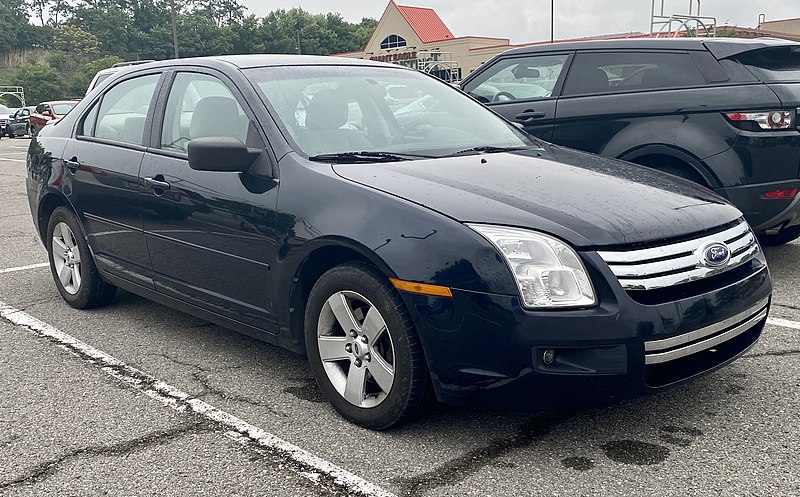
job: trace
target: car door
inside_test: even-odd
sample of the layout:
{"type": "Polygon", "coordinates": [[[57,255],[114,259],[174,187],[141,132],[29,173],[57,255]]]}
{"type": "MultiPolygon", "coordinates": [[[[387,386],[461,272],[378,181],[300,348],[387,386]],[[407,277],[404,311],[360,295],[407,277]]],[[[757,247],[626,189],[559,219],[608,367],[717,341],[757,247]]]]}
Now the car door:
{"type": "Polygon", "coordinates": [[[156,289],[162,293],[246,324],[269,330],[274,322],[273,293],[269,272],[276,248],[274,225],[278,183],[268,178],[255,178],[247,173],[200,171],[191,169],[188,159],[188,145],[193,140],[204,137],[233,137],[253,148],[266,150],[266,143],[255,124],[253,114],[230,79],[212,70],[176,72],[167,96],[163,100],[163,119],[151,138],[152,142],[141,168],[141,194],[146,240],[153,266],[156,289]]]}
{"type": "Polygon", "coordinates": [[[522,124],[527,132],[546,140],[551,140],[555,120],[557,99],[571,53],[555,53],[519,55],[500,58],[464,84],[463,90],[509,120],[522,124]]]}
{"type": "Polygon", "coordinates": [[[22,135],[27,134],[27,129],[28,121],[30,114],[30,109],[24,108],[16,112],[12,121],[10,122],[11,130],[15,135],[22,135]]]}
{"type": "Polygon", "coordinates": [[[144,138],[152,120],[153,106],[162,75],[159,71],[124,79],[111,87],[92,104],[79,119],[74,137],[67,142],[63,155],[67,172],[64,181],[68,187],[70,201],[82,218],[88,241],[99,267],[122,278],[152,288],[151,267],[144,237],[139,194],[139,170],[145,150],[144,138]]]}

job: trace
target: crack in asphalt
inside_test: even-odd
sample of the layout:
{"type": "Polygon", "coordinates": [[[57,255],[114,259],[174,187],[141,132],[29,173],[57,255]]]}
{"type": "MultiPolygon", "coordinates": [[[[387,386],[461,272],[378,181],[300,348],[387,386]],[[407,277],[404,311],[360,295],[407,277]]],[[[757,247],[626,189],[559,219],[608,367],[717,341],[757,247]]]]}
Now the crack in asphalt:
{"type": "Polygon", "coordinates": [[[167,444],[187,434],[206,433],[216,431],[204,421],[187,425],[183,425],[167,430],[149,433],[136,438],[109,445],[82,447],[52,459],[40,463],[28,469],[20,476],[12,480],[0,482],[0,489],[39,482],[57,473],[60,466],[74,458],[85,456],[95,457],[99,456],[108,457],[118,456],[127,454],[151,447],[167,444]]]}
{"type": "Polygon", "coordinates": [[[395,480],[402,490],[402,495],[409,497],[417,497],[432,489],[461,482],[492,462],[513,451],[528,446],[551,431],[555,427],[573,416],[573,414],[547,415],[537,416],[522,424],[516,434],[510,437],[490,441],[487,445],[473,449],[425,473],[409,478],[399,478],[395,480]]]}
{"type": "Polygon", "coordinates": [[[792,305],[779,303],[774,301],[772,305],[788,309],[800,311],[800,306],[796,306],[792,305]]]}
{"type": "Polygon", "coordinates": [[[261,401],[252,399],[246,396],[231,394],[222,389],[211,384],[211,380],[206,376],[214,371],[196,364],[190,363],[176,359],[165,354],[157,354],[162,357],[174,363],[196,369],[192,374],[192,379],[200,385],[202,389],[199,393],[194,394],[195,397],[202,399],[210,394],[226,400],[248,404],[257,407],[265,408],[272,414],[282,417],[288,417],[288,415],[275,409],[271,404],[261,401]]]}
{"type": "Polygon", "coordinates": [[[769,356],[787,356],[791,355],[800,354],[800,349],[788,349],[790,350],[776,351],[770,351],[757,353],[747,354],[743,357],[749,357],[753,358],[769,356]]]}

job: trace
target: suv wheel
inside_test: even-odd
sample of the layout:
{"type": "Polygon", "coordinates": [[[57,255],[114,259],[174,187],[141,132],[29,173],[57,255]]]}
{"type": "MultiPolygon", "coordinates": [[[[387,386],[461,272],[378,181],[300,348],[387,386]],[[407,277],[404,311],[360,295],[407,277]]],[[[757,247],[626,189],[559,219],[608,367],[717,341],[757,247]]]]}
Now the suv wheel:
{"type": "Polygon", "coordinates": [[[72,307],[82,309],[104,306],[111,302],[116,292],[116,287],[102,281],[94,262],[81,226],[73,212],[64,207],[58,207],[52,212],[47,229],[47,247],[51,271],[58,289],[63,299],[72,307]]]}
{"type": "Polygon", "coordinates": [[[432,391],[422,347],[413,323],[398,293],[378,271],[364,264],[348,263],[334,268],[325,273],[314,286],[309,297],[305,318],[305,340],[311,369],[324,395],[341,415],[352,422],[367,428],[379,430],[391,427],[420,413],[432,397],[432,391]]]}

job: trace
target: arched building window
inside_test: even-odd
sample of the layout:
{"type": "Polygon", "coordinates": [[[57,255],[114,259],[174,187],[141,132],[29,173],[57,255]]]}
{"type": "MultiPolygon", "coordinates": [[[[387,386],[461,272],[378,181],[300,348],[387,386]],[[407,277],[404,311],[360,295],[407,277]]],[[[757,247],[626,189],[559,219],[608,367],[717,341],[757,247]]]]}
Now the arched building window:
{"type": "Polygon", "coordinates": [[[402,47],[406,46],[406,40],[398,35],[388,35],[381,43],[380,46],[381,49],[390,49],[395,48],[402,47]]]}

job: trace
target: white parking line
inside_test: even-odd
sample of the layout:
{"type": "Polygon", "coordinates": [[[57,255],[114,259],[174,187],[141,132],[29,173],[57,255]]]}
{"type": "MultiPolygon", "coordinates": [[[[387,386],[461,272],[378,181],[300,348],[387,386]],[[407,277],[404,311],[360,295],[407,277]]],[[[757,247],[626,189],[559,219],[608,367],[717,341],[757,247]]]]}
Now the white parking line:
{"type": "Polygon", "coordinates": [[[365,497],[395,497],[391,493],[338,466],[245,421],[211,405],[122,362],[115,358],[28,314],[0,301],[0,317],[13,324],[23,328],[40,337],[46,338],[97,366],[104,372],[180,412],[192,412],[225,427],[229,431],[235,432],[240,439],[244,439],[274,452],[295,463],[296,468],[292,468],[299,475],[315,483],[319,482],[320,476],[329,478],[339,487],[350,495],[357,495],[365,497]]]}
{"type": "Polygon", "coordinates": [[[50,263],[39,263],[30,265],[23,266],[3,269],[0,269],[0,274],[20,271],[39,268],[48,267],[50,263]]]}
{"type": "Polygon", "coordinates": [[[5,161],[16,162],[25,163],[26,161],[27,160],[9,158],[7,157],[0,157],[0,161],[5,161]]]}
{"type": "Polygon", "coordinates": [[[793,321],[780,318],[767,318],[767,324],[794,329],[800,330],[800,322],[793,321]]]}

